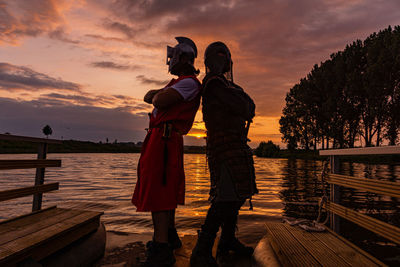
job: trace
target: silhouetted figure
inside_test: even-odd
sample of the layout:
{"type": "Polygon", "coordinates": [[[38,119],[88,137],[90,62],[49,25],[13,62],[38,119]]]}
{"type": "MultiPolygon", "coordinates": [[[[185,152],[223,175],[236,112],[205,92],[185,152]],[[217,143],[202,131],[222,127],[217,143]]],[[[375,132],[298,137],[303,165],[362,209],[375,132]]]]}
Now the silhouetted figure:
{"type": "Polygon", "coordinates": [[[132,203],[137,207],[137,211],[151,211],[154,229],[154,239],[147,243],[147,258],[144,266],[172,266],[175,261],[173,250],[182,246],[175,227],[175,210],[178,204],[184,204],[185,184],[185,177],[183,165],[183,137],[191,128],[200,103],[200,96],[201,86],[196,77],[197,71],[193,66],[194,60],[197,56],[197,49],[192,40],[184,37],[176,37],[178,43],[174,48],[167,46],[167,63],[170,73],[179,77],[171,80],[164,88],[157,90],[151,90],[144,96],[144,101],[153,105],[154,109],[150,116],[150,123],[146,137],[142,145],[141,154],[138,165],[138,178],[132,199],[132,203]]]}
{"type": "Polygon", "coordinates": [[[203,80],[203,96],[202,105],[203,119],[207,129],[207,155],[209,164],[211,184],[210,195],[211,204],[204,223],[199,232],[198,240],[191,257],[191,266],[217,266],[217,262],[212,256],[212,249],[216,235],[220,227],[222,228],[221,236],[217,251],[217,260],[223,264],[230,256],[230,252],[243,256],[252,256],[253,248],[244,246],[235,236],[238,212],[243,203],[257,192],[255,181],[254,165],[251,150],[247,144],[247,136],[249,124],[254,116],[255,106],[251,98],[237,85],[233,83],[232,64],[231,55],[229,50],[223,42],[215,42],[208,46],[205,53],[206,76],[203,80]]]}

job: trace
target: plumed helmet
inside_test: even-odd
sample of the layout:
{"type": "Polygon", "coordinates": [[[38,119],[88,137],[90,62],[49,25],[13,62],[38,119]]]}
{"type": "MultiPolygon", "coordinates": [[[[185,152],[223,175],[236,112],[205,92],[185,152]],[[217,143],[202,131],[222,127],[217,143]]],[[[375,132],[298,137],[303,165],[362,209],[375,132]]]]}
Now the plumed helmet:
{"type": "Polygon", "coordinates": [[[232,71],[232,65],[231,54],[227,46],[222,42],[218,41],[210,44],[205,50],[204,61],[206,67],[207,73],[219,74],[223,74],[232,71]]]}
{"type": "Polygon", "coordinates": [[[166,64],[169,65],[168,71],[172,74],[178,75],[180,67],[188,64],[194,68],[194,61],[197,56],[197,48],[194,42],[190,39],[186,37],[174,37],[179,43],[174,47],[167,46],[167,57],[166,64]]]}

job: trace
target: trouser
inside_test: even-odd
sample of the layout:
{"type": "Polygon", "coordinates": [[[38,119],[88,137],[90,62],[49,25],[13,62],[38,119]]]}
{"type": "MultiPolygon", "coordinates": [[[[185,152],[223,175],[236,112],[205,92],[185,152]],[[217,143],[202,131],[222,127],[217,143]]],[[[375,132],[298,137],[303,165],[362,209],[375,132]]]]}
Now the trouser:
{"type": "Polygon", "coordinates": [[[238,213],[241,207],[244,203],[244,201],[213,201],[209,209],[204,223],[202,226],[202,231],[206,232],[214,237],[218,231],[220,226],[222,228],[221,239],[227,239],[234,238],[236,229],[237,219],[238,213]]]}

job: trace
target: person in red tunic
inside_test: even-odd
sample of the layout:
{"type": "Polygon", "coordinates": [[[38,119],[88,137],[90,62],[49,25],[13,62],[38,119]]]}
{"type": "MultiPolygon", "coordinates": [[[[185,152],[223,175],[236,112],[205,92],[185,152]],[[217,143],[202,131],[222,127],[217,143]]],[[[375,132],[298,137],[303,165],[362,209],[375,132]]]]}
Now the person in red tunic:
{"type": "Polygon", "coordinates": [[[138,165],[137,182],[131,202],[137,207],[137,211],[144,211],[151,212],[154,230],[153,240],[147,243],[147,257],[144,266],[172,266],[175,261],[173,250],[182,246],[175,227],[175,210],[178,204],[183,206],[185,193],[185,179],[183,157],[183,135],[187,134],[191,128],[200,103],[201,84],[195,76],[200,72],[193,67],[194,60],[197,56],[197,48],[193,41],[185,37],[176,37],[178,44],[174,47],[167,47],[167,63],[170,73],[179,77],[171,80],[164,88],[157,90],[151,90],[144,96],[144,101],[153,105],[154,109],[150,116],[150,123],[147,135],[143,143],[141,154],[138,165]]]}

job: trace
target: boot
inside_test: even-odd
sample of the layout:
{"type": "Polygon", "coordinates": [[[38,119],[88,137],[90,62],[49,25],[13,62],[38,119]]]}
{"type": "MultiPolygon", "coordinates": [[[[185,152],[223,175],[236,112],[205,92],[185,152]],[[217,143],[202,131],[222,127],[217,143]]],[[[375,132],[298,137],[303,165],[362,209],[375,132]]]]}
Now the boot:
{"type": "Polygon", "coordinates": [[[171,247],[168,243],[161,243],[154,241],[149,241],[146,245],[146,261],[141,265],[144,267],[172,267],[176,260],[174,256],[173,251],[171,247]]]}
{"type": "Polygon", "coordinates": [[[224,215],[224,220],[222,226],[221,237],[218,244],[217,251],[217,259],[221,264],[227,260],[231,259],[230,252],[233,252],[236,256],[243,257],[251,257],[254,251],[254,249],[243,244],[235,237],[235,233],[237,228],[237,223],[238,209],[233,209],[224,215]]]}
{"type": "Polygon", "coordinates": [[[246,246],[239,241],[236,237],[234,237],[230,239],[229,240],[221,238],[218,244],[217,251],[217,259],[222,258],[226,256],[231,252],[238,256],[247,257],[251,257],[253,254],[254,250],[252,247],[246,246]]]}
{"type": "Polygon", "coordinates": [[[218,265],[215,259],[213,258],[212,253],[212,249],[214,244],[215,236],[208,233],[203,230],[202,231],[198,231],[198,239],[196,244],[192,252],[192,254],[190,260],[190,266],[193,267],[218,267],[218,265]]]}
{"type": "Polygon", "coordinates": [[[172,248],[173,249],[177,249],[182,247],[182,243],[177,232],[176,228],[169,228],[168,231],[168,242],[172,248]]]}

